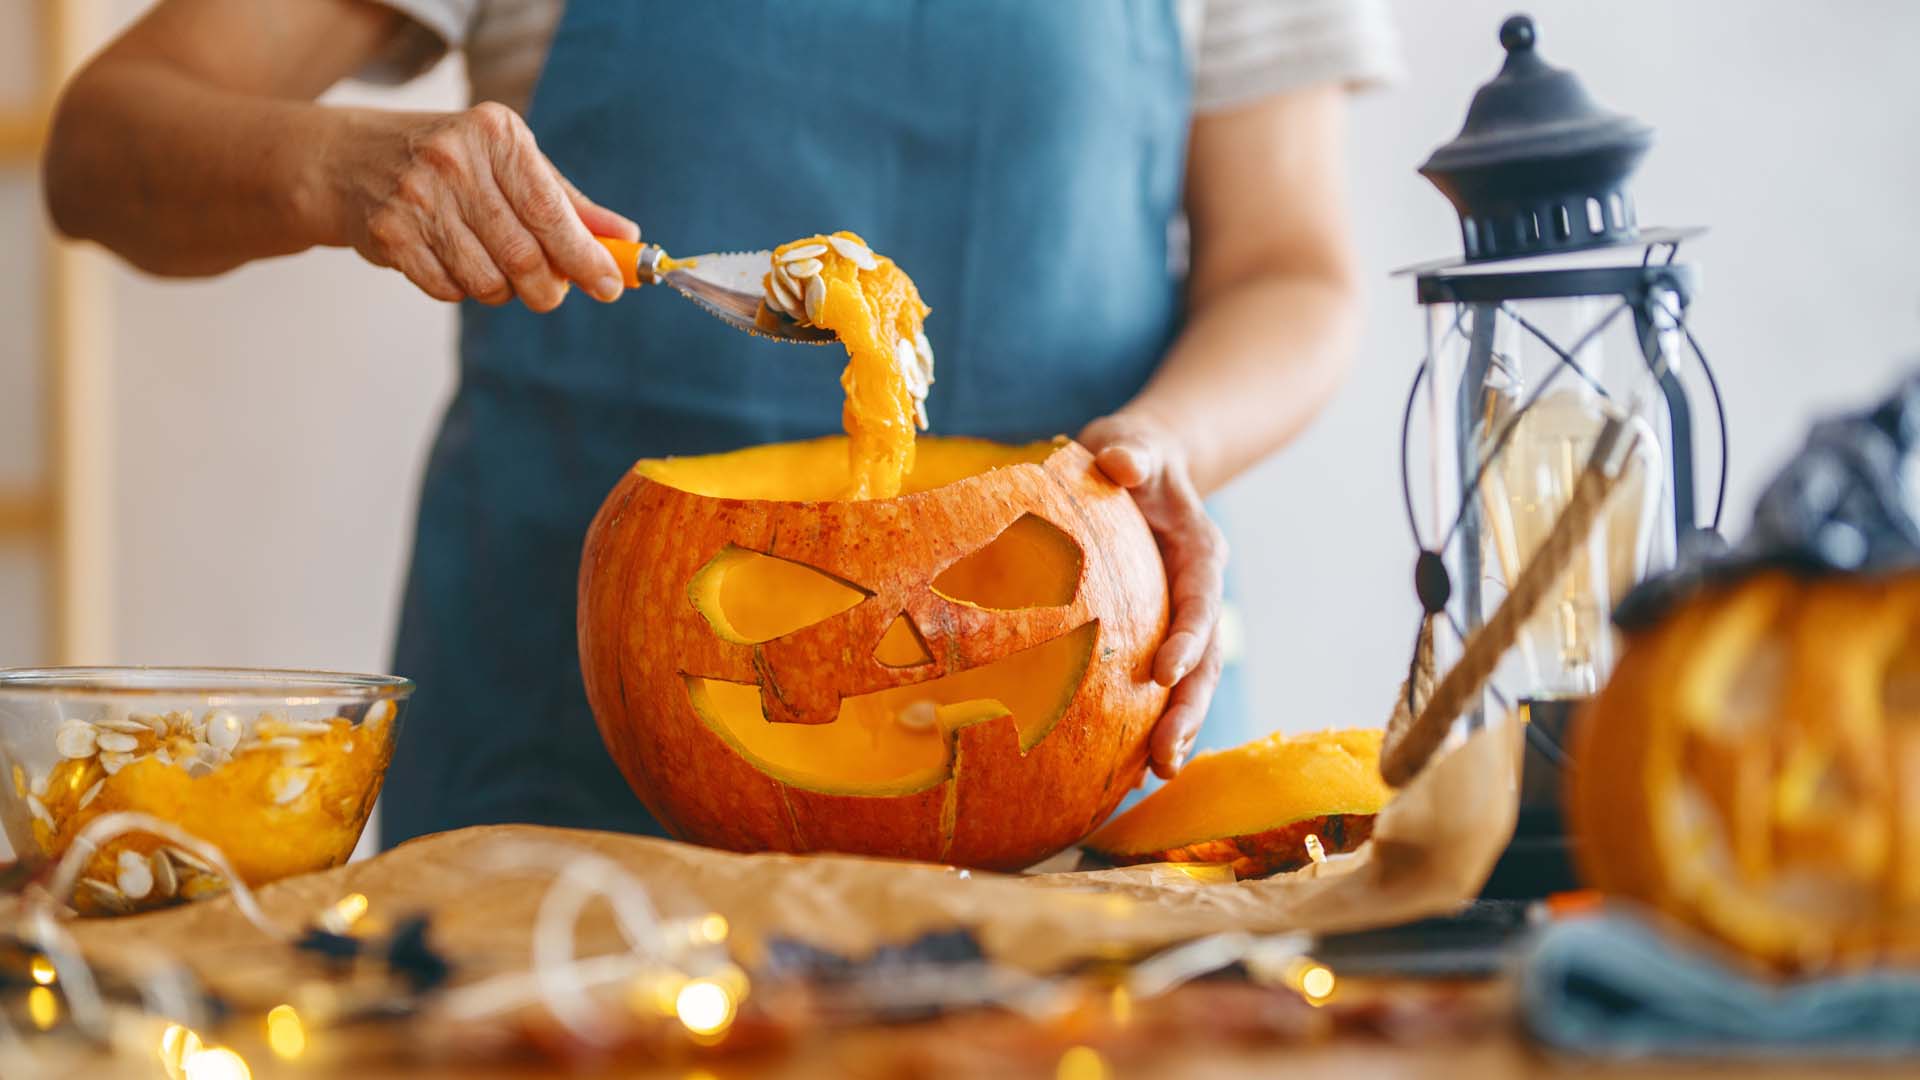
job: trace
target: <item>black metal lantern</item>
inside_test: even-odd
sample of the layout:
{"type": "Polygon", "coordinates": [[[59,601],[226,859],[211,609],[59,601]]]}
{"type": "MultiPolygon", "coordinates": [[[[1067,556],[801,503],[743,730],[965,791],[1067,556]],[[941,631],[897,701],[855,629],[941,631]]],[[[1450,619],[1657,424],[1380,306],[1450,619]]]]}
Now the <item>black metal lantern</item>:
{"type": "Polygon", "coordinates": [[[1596,105],[1575,76],[1540,59],[1533,20],[1516,14],[1499,31],[1507,57],[1499,74],[1477,92],[1459,136],[1435,151],[1420,170],[1459,212],[1464,256],[1409,268],[1427,319],[1427,353],[1408,399],[1402,449],[1409,521],[1422,552],[1418,588],[1439,667],[1450,666],[1527,564],[1570,497],[1577,475],[1609,419],[1632,429],[1634,451],[1624,483],[1537,613],[1530,617],[1465,724],[1480,725],[1490,709],[1516,713],[1528,743],[1520,829],[1487,894],[1524,897],[1573,886],[1558,809],[1559,772],[1570,766],[1559,739],[1574,705],[1604,682],[1613,661],[1612,607],[1632,585],[1671,564],[1680,548],[1717,529],[1725,483],[1725,428],[1717,387],[1686,321],[1696,282],[1694,269],[1675,260],[1679,243],[1703,229],[1641,229],[1627,183],[1652,143],[1652,128],[1596,105]],[[1720,445],[1720,491],[1703,517],[1695,477],[1696,411],[1690,389],[1711,395],[1720,445]],[[1423,461],[1406,443],[1424,404],[1430,451],[1423,461]],[[1424,516],[1416,509],[1415,470],[1423,472],[1430,504],[1424,516]]]}

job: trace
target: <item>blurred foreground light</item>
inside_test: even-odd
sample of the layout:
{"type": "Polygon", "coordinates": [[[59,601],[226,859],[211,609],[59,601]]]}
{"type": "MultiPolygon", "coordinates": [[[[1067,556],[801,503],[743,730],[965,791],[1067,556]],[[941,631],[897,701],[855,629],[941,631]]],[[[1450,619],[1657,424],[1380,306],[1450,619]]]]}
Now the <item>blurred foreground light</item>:
{"type": "Polygon", "coordinates": [[[369,900],[364,894],[355,892],[346,895],[329,907],[320,919],[322,928],[334,934],[346,934],[365,916],[370,906],[369,900]]]}
{"type": "Polygon", "coordinates": [[[1056,1070],[1056,1080],[1108,1080],[1111,1072],[1106,1061],[1097,1051],[1088,1046],[1078,1045],[1067,1049],[1060,1057],[1056,1070]]]}
{"type": "Polygon", "coordinates": [[[710,1038],[723,1034],[733,1022],[736,1009],[735,999],[725,986],[707,979],[697,979],[688,982],[681,988],[675,1000],[675,1013],[685,1028],[696,1036],[710,1038]]]}
{"type": "Polygon", "coordinates": [[[1300,991],[1310,1004],[1318,1005],[1330,997],[1336,987],[1336,978],[1331,969],[1323,965],[1313,964],[1302,972],[1300,978],[1300,991]]]}
{"type": "Polygon", "coordinates": [[[27,994],[27,1010],[30,1021],[37,1030],[46,1031],[52,1028],[58,1021],[60,1014],[60,1003],[54,992],[45,986],[34,986],[27,994]]]}
{"type": "Polygon", "coordinates": [[[251,1080],[251,1071],[245,1060],[232,1050],[222,1047],[202,1049],[186,1056],[182,1062],[181,1070],[185,1080],[251,1080]]]}
{"type": "Polygon", "coordinates": [[[267,1015],[266,1031],[269,1048],[278,1057],[284,1060],[295,1060],[305,1051],[308,1041],[304,1026],[296,1010],[291,1005],[283,1004],[273,1008],[267,1015]]]}
{"type": "Polygon", "coordinates": [[[730,931],[730,925],[725,916],[718,913],[711,913],[698,921],[695,930],[697,940],[710,944],[717,944],[726,940],[730,931]]]}
{"type": "Polygon", "coordinates": [[[203,1051],[203,1042],[196,1032],[179,1024],[167,1024],[162,1031],[156,1048],[158,1057],[169,1080],[184,1080],[186,1075],[184,1066],[187,1059],[203,1051]]]}
{"type": "Polygon", "coordinates": [[[34,956],[30,964],[29,971],[31,979],[36,985],[44,987],[53,985],[57,980],[57,971],[52,961],[44,955],[34,956]]]}

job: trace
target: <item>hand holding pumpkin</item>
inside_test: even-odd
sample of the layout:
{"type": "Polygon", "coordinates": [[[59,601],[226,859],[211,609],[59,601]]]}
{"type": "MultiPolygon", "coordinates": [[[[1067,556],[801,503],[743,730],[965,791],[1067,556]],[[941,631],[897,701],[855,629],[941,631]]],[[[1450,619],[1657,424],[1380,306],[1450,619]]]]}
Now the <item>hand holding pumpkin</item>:
{"type": "Polygon", "coordinates": [[[1150,759],[1155,774],[1166,779],[1175,774],[1190,752],[1205,717],[1221,673],[1222,655],[1216,632],[1222,609],[1227,546],[1222,530],[1208,517],[1179,441],[1161,425],[1142,416],[1121,412],[1093,421],[1077,436],[1107,477],[1132,493],[1160,548],[1167,572],[1172,602],[1171,623],[1153,664],[1154,681],[1173,689],[1169,703],[1152,736],[1150,759]]]}

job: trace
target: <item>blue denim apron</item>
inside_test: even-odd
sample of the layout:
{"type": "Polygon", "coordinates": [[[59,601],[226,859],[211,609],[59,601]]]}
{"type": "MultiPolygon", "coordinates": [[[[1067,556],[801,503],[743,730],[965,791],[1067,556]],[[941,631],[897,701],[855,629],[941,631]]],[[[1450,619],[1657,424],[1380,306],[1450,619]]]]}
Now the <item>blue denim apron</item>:
{"type": "MultiPolygon", "coordinates": [[[[677,253],[765,247],[808,233],[852,228],[911,271],[933,312],[927,328],[939,358],[931,430],[1018,441],[1070,432],[1132,398],[1161,359],[1180,318],[1179,280],[1168,270],[1168,225],[1179,209],[1189,115],[1189,76],[1170,0],[816,0],[802,2],[585,1],[568,4],[528,117],[544,151],[584,191],[642,223],[649,239],[677,253]]],[[[576,295],[550,315],[467,303],[462,311],[460,382],[428,462],[395,665],[419,684],[385,787],[384,842],[477,823],[516,821],[658,833],[604,751],[585,699],[575,651],[575,576],[584,532],[603,497],[637,457],[710,452],[836,432],[840,428],[839,351],[779,345],[733,332],[665,289],[645,289],[609,306],[576,295]]]]}

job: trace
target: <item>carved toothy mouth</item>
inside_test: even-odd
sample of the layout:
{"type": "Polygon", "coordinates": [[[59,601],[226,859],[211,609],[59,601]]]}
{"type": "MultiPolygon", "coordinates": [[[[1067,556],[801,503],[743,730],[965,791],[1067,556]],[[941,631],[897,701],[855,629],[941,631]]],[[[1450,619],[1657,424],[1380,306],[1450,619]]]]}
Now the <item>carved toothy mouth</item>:
{"type": "Polygon", "coordinates": [[[1045,738],[1065,712],[1084,679],[1098,635],[1098,622],[1089,622],[1073,630],[990,663],[923,682],[842,698],[836,719],[826,724],[772,723],[765,718],[759,685],[683,675],[695,714],[760,771],[794,786],[827,793],[896,796],[921,791],[945,781],[952,773],[954,733],[972,724],[1009,717],[1017,729],[1023,754],[1045,738]]]}

